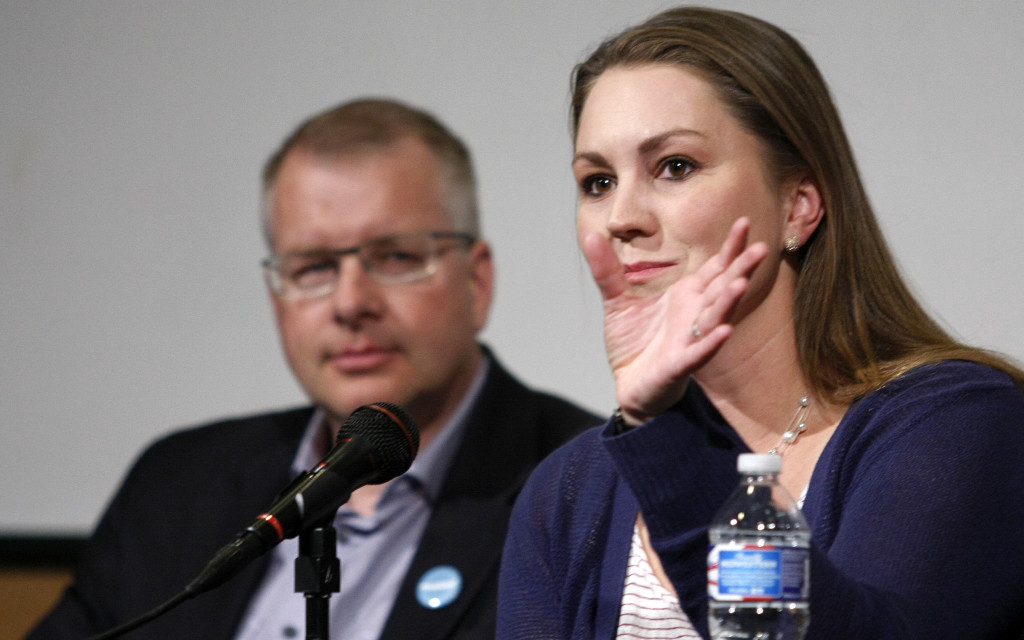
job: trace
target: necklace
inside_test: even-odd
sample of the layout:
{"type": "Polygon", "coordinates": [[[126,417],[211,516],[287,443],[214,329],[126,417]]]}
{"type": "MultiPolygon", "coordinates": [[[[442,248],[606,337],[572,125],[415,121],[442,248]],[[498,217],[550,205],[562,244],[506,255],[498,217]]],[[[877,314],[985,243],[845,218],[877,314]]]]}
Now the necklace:
{"type": "Polygon", "coordinates": [[[787,448],[795,443],[797,439],[806,429],[806,418],[809,412],[809,397],[805,395],[801,398],[800,403],[788,427],[777,445],[767,452],[772,455],[777,455],[781,456],[787,448]]]}

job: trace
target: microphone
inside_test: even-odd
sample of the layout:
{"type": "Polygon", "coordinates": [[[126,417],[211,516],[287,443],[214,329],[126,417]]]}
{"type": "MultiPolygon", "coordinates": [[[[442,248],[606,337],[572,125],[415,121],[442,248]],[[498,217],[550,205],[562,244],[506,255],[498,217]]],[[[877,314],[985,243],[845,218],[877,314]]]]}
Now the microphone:
{"type": "Polygon", "coordinates": [[[330,521],[340,506],[348,500],[352,491],[364,485],[384,483],[406,472],[418,452],[419,440],[418,428],[410,416],[397,405],[381,402],[360,407],[351,414],[339,430],[334,448],[310,471],[297,477],[267,511],[261,514],[230,543],[219,550],[198,576],[184,590],[191,597],[223,584],[250,563],[285,539],[294,537],[308,528],[330,521]]]}

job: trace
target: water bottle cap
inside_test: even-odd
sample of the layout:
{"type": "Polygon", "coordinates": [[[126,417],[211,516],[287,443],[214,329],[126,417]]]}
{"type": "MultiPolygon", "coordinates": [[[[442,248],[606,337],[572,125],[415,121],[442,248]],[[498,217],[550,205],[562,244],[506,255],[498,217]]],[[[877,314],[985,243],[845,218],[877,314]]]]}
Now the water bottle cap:
{"type": "Polygon", "coordinates": [[[780,473],[782,466],[782,456],[771,454],[750,454],[740,454],[738,458],[737,468],[740,473],[749,474],[780,473]]]}

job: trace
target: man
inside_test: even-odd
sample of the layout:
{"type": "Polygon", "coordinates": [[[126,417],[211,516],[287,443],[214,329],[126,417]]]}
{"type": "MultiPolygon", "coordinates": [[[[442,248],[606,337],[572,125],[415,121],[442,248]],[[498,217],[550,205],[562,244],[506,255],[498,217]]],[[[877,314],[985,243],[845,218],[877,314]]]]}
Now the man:
{"type": "MultiPolygon", "coordinates": [[[[119,625],[171,598],[193,579],[213,553],[264,510],[295,474],[312,467],[330,447],[341,424],[359,406],[380,401],[396,402],[411,414],[420,428],[420,454],[407,474],[385,484],[357,488],[336,517],[342,591],[331,598],[331,638],[493,638],[500,553],[513,500],[530,469],[553,448],[600,420],[566,401],[525,388],[475,338],[486,322],[493,294],[494,270],[489,246],[479,238],[474,179],[468,152],[461,142],[429,115],[390,101],[368,100],[346,104],[310,119],[290,136],[264,170],[264,226],[272,255],[263,263],[284,351],[296,377],[313,402],[310,408],[233,420],[178,433],[154,445],[138,461],[90,540],[73,585],[31,638],[80,638],[119,625]]],[[[129,637],[161,638],[272,639],[304,636],[305,604],[294,585],[295,539],[286,541],[224,585],[184,603],[129,637]]]]}

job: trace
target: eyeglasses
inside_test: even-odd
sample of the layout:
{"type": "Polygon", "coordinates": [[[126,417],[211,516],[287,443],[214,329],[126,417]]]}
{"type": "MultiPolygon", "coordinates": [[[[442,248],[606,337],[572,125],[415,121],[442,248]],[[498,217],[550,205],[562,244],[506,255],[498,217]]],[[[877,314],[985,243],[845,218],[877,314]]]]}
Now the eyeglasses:
{"type": "Polygon", "coordinates": [[[355,255],[369,276],[376,282],[387,285],[412,282],[429,277],[437,271],[437,259],[446,248],[442,243],[446,240],[456,240],[468,247],[477,240],[472,234],[458,232],[418,232],[384,236],[368,240],[361,245],[342,249],[322,250],[271,256],[261,262],[268,286],[278,296],[288,299],[302,299],[326,296],[335,290],[341,268],[341,259],[347,255],[355,255]]]}

